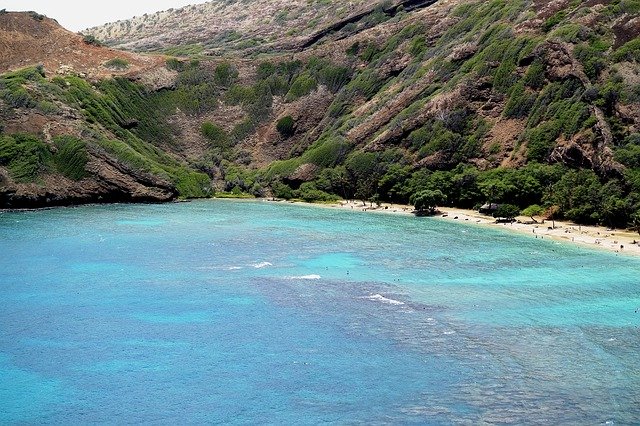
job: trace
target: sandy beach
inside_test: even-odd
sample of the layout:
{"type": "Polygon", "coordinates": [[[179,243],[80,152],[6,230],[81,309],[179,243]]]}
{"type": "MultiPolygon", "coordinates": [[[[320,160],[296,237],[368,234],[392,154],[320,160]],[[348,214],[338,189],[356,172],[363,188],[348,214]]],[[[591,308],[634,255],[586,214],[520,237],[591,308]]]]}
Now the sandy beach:
{"type": "MultiPolygon", "coordinates": [[[[514,223],[496,223],[495,219],[472,210],[445,207],[441,207],[433,219],[454,221],[477,226],[487,226],[528,235],[532,238],[545,239],[550,239],[623,254],[640,256],[640,235],[636,232],[625,230],[614,230],[598,226],[587,226],[574,224],[570,222],[545,220],[536,217],[537,223],[530,223],[532,218],[520,216],[514,223]]],[[[383,203],[379,206],[368,204],[364,205],[361,201],[342,201],[332,204],[319,204],[301,203],[323,207],[386,214],[413,215],[413,206],[383,203]]]]}

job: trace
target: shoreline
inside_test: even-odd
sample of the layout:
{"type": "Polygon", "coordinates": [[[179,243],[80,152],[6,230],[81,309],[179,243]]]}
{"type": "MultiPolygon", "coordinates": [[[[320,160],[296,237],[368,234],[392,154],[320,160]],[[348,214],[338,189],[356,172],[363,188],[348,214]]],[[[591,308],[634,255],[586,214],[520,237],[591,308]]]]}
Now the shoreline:
{"type": "MultiPolygon", "coordinates": [[[[519,221],[508,223],[497,223],[493,217],[487,216],[473,210],[450,207],[439,208],[435,215],[429,217],[439,220],[443,220],[470,225],[489,227],[517,233],[538,239],[547,239],[575,245],[585,248],[608,251],[613,253],[640,257],[640,234],[634,231],[626,230],[608,229],[602,226],[586,225],[578,225],[570,222],[556,220],[554,228],[551,221],[539,219],[540,223],[529,223],[531,218],[519,216],[527,222],[519,221]]],[[[413,216],[414,207],[409,205],[381,203],[379,207],[370,203],[364,204],[359,200],[344,200],[331,203],[314,203],[266,198],[238,198],[222,197],[185,200],[176,200],[169,203],[180,203],[198,200],[216,200],[255,201],[286,204],[355,211],[370,213],[413,216]]],[[[90,203],[87,204],[18,209],[0,209],[0,213],[40,211],[61,208],[71,208],[92,205],[123,204],[140,204],[138,203],[90,203]]],[[[147,203],[151,204],[168,204],[166,203],[147,203]]]]}
{"type": "MultiPolygon", "coordinates": [[[[536,223],[527,223],[520,221],[509,223],[497,223],[493,217],[487,216],[473,210],[450,207],[441,207],[431,218],[465,224],[489,227],[514,232],[541,240],[548,239],[587,248],[603,250],[619,254],[631,255],[640,257],[640,234],[627,230],[612,230],[601,226],[585,225],[579,225],[569,222],[556,220],[553,227],[553,221],[546,220],[536,223]]],[[[262,199],[268,202],[279,202],[312,206],[317,207],[373,213],[413,216],[414,206],[396,204],[382,203],[379,207],[373,206],[369,203],[363,205],[362,201],[341,201],[330,204],[320,204],[303,202],[277,201],[269,199],[262,199]]]]}

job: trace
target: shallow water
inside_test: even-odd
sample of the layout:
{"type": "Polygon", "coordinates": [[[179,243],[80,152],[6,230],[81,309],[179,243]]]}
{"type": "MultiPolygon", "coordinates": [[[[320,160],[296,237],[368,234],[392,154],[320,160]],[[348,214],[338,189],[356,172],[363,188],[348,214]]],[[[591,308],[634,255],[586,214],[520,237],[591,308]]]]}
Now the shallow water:
{"type": "Polygon", "coordinates": [[[640,423],[640,260],[438,219],[362,213],[272,203],[219,200],[165,205],[114,205],[0,214],[0,423],[91,423],[98,422],[287,424],[348,423],[604,423],[627,424],[640,423]]]}

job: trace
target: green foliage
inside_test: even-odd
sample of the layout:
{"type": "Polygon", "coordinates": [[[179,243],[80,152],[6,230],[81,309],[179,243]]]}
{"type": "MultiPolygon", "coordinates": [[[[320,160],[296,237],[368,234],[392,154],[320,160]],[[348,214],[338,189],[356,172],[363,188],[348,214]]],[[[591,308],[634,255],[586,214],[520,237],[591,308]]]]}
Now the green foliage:
{"type": "Polygon", "coordinates": [[[303,73],[296,78],[293,82],[285,98],[287,102],[290,102],[307,95],[317,88],[317,81],[308,73],[303,73]]]}
{"type": "Polygon", "coordinates": [[[628,167],[637,169],[640,168],[640,134],[634,133],[636,134],[629,135],[615,151],[615,160],[628,167]]]}
{"type": "Polygon", "coordinates": [[[303,154],[301,158],[304,162],[314,164],[321,167],[331,167],[343,160],[349,151],[349,146],[347,142],[342,139],[321,139],[303,154]]]}
{"type": "Polygon", "coordinates": [[[606,65],[604,53],[607,50],[608,46],[595,43],[588,44],[586,43],[582,43],[574,47],[574,55],[582,64],[586,75],[593,81],[597,80],[603,70],[605,69],[606,65]]]}
{"type": "Polygon", "coordinates": [[[276,124],[276,129],[283,137],[287,138],[291,136],[295,133],[295,123],[293,117],[288,115],[279,119],[276,124]]]}
{"type": "Polygon", "coordinates": [[[287,185],[279,181],[275,181],[271,186],[273,194],[275,197],[283,199],[291,199],[295,197],[294,191],[287,185]]]}
{"type": "Polygon", "coordinates": [[[51,153],[47,145],[36,137],[28,134],[17,134],[13,135],[0,135],[0,165],[6,166],[10,174],[11,178],[18,182],[33,182],[38,176],[42,172],[47,170],[51,160],[51,153]]]}
{"type": "Polygon", "coordinates": [[[551,29],[557,25],[566,18],[566,14],[567,14],[566,10],[560,10],[550,17],[544,22],[543,29],[546,32],[550,31],[551,29]]]}
{"type": "Polygon", "coordinates": [[[355,77],[346,87],[349,92],[356,95],[361,96],[367,100],[374,96],[382,87],[384,84],[384,80],[382,80],[376,72],[369,69],[366,69],[355,77]]]}
{"type": "Polygon", "coordinates": [[[427,48],[426,42],[426,38],[422,35],[418,35],[411,40],[409,44],[408,51],[412,56],[417,57],[421,56],[425,52],[427,48]]]}
{"type": "Polygon", "coordinates": [[[17,108],[32,108],[36,107],[38,103],[30,93],[25,89],[25,85],[35,83],[44,83],[44,70],[40,65],[38,67],[31,67],[16,71],[4,74],[0,78],[0,96],[10,107],[17,108]]]}
{"type": "Polygon", "coordinates": [[[524,85],[530,88],[535,89],[541,89],[545,82],[545,78],[544,73],[545,69],[544,65],[541,60],[537,59],[532,62],[532,63],[528,68],[523,80],[524,85]]]}
{"type": "Polygon", "coordinates": [[[351,75],[351,71],[349,68],[341,66],[337,66],[330,64],[328,64],[317,71],[317,79],[319,83],[327,87],[330,91],[334,93],[338,91],[349,82],[351,75]]]}
{"type": "Polygon", "coordinates": [[[183,71],[186,69],[187,65],[184,61],[179,60],[178,58],[173,57],[167,59],[165,64],[167,69],[175,71],[183,71]]]}
{"type": "Polygon", "coordinates": [[[636,37],[615,50],[611,56],[611,58],[615,63],[626,61],[631,61],[640,62],[640,38],[636,37]]]}
{"type": "Polygon", "coordinates": [[[528,116],[535,102],[537,96],[533,93],[528,92],[523,83],[518,83],[513,88],[504,109],[503,116],[510,118],[524,118],[528,116]]]}
{"type": "Polygon", "coordinates": [[[101,46],[103,45],[101,41],[98,40],[95,36],[87,34],[89,35],[83,35],[83,40],[85,44],[96,46],[101,46]]]}
{"type": "Polygon", "coordinates": [[[178,192],[182,197],[189,198],[202,198],[211,196],[212,191],[209,177],[205,174],[192,171],[185,169],[179,169],[174,174],[173,180],[178,192]]]}
{"type": "Polygon", "coordinates": [[[421,190],[413,195],[411,198],[411,202],[415,208],[419,212],[423,212],[434,213],[438,205],[442,205],[446,200],[446,196],[439,190],[421,190]]]}
{"type": "Polygon", "coordinates": [[[103,65],[107,68],[120,71],[123,70],[127,69],[129,67],[129,63],[126,59],[118,58],[114,58],[104,63],[106,64],[103,65]]]}
{"type": "Polygon", "coordinates": [[[512,220],[515,217],[520,213],[520,209],[516,206],[511,204],[500,204],[493,214],[493,217],[498,218],[503,218],[508,220],[512,220]]]}
{"type": "Polygon", "coordinates": [[[61,136],[54,138],[54,145],[57,150],[53,156],[53,160],[57,170],[66,177],[73,180],[80,180],[87,176],[86,165],[88,161],[87,147],[85,142],[76,138],[69,136],[61,136]]]}
{"type": "Polygon", "coordinates": [[[527,216],[533,217],[534,216],[539,216],[543,214],[544,214],[545,210],[543,207],[537,204],[533,204],[521,211],[522,215],[527,216]]]}
{"type": "Polygon", "coordinates": [[[202,135],[206,137],[209,141],[213,147],[224,148],[228,147],[229,143],[229,137],[226,131],[220,127],[210,122],[204,122],[201,126],[201,131],[202,135]]]}
{"type": "Polygon", "coordinates": [[[217,65],[214,70],[214,77],[216,83],[222,86],[227,87],[237,80],[238,76],[238,71],[235,66],[227,62],[222,62],[217,65]]]}
{"type": "Polygon", "coordinates": [[[556,121],[552,121],[543,124],[527,132],[526,137],[528,141],[527,146],[527,159],[530,161],[541,162],[546,161],[556,144],[556,140],[559,136],[561,132],[560,127],[556,121]]]}
{"type": "Polygon", "coordinates": [[[592,170],[571,170],[564,174],[560,180],[553,186],[553,190],[550,200],[556,205],[560,207],[559,213],[563,216],[578,223],[589,224],[594,224],[598,223],[600,219],[599,208],[602,201],[600,195],[602,186],[598,178],[592,170]]]}
{"type": "Polygon", "coordinates": [[[339,200],[339,197],[337,196],[318,189],[313,182],[304,182],[300,187],[294,194],[295,198],[299,198],[307,202],[330,202],[339,200]]]}
{"type": "Polygon", "coordinates": [[[189,44],[187,45],[177,46],[166,49],[163,50],[163,53],[170,56],[182,57],[197,56],[203,53],[204,47],[200,44],[189,44]]]}

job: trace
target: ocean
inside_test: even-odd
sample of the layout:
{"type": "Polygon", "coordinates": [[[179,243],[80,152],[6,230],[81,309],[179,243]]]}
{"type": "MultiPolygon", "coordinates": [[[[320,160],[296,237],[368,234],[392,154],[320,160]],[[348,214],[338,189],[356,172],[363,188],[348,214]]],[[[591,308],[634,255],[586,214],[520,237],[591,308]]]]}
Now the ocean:
{"type": "Polygon", "coordinates": [[[173,204],[92,206],[0,213],[0,424],[173,423],[186,424],[467,424],[490,423],[527,424],[640,424],[640,259],[442,219],[368,213],[258,201],[207,200],[173,204]]]}

